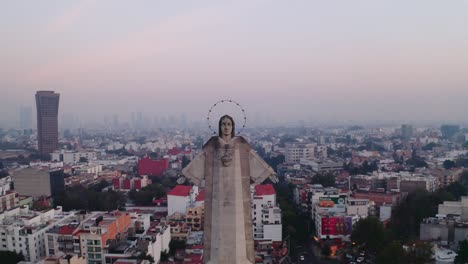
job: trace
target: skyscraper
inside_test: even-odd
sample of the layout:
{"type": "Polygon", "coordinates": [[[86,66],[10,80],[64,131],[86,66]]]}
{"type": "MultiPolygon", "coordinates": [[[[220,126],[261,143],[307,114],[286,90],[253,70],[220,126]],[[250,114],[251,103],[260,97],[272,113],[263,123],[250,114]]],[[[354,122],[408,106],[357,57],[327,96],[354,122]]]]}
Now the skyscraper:
{"type": "Polygon", "coordinates": [[[401,133],[402,137],[407,139],[413,136],[413,127],[412,125],[404,124],[401,127],[401,133]]]}
{"type": "Polygon", "coordinates": [[[59,99],[60,95],[52,91],[37,91],[36,95],[37,119],[38,140],[38,144],[39,154],[41,157],[41,159],[48,159],[50,154],[54,151],[58,149],[58,117],[59,99]]]}
{"type": "Polygon", "coordinates": [[[20,128],[23,129],[31,129],[32,127],[32,108],[30,107],[21,107],[20,110],[20,128]]]}

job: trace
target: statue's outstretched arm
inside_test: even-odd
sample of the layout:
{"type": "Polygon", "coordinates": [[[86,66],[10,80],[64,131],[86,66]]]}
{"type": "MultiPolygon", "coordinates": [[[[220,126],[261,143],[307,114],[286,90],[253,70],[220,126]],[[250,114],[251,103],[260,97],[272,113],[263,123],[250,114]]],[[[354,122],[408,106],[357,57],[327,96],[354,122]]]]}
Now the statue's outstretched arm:
{"type": "Polygon", "coordinates": [[[274,183],[278,182],[278,177],[272,168],[253,150],[252,151],[251,149],[249,158],[250,168],[250,175],[253,181],[257,184],[259,184],[263,182],[266,178],[270,178],[274,183]]]}
{"type": "Polygon", "coordinates": [[[198,186],[200,186],[203,179],[204,179],[205,169],[205,153],[203,152],[198,155],[182,170],[182,174],[187,178],[193,183],[198,186]]]}

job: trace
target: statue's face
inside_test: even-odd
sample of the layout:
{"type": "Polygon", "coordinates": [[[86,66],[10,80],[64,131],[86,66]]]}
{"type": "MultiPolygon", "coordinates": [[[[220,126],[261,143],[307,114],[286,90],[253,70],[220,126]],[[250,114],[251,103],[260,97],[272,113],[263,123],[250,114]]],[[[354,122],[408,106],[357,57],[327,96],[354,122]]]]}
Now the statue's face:
{"type": "Polygon", "coordinates": [[[231,136],[232,130],[232,123],[230,119],[228,118],[224,118],[221,122],[221,129],[223,136],[231,136]]]}

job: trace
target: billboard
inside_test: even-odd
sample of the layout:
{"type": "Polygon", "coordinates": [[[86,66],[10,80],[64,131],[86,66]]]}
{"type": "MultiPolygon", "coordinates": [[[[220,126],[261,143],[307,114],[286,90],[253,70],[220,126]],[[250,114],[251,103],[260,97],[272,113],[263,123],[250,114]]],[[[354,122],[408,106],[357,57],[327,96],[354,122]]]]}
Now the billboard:
{"type": "Polygon", "coordinates": [[[347,195],[345,194],[342,195],[330,196],[319,197],[319,206],[322,207],[326,207],[330,208],[332,207],[341,208],[345,208],[346,204],[346,201],[347,195]]]}
{"type": "Polygon", "coordinates": [[[323,216],[321,220],[321,235],[325,236],[328,235],[332,236],[343,235],[350,235],[352,231],[353,221],[351,216],[323,216]]]}

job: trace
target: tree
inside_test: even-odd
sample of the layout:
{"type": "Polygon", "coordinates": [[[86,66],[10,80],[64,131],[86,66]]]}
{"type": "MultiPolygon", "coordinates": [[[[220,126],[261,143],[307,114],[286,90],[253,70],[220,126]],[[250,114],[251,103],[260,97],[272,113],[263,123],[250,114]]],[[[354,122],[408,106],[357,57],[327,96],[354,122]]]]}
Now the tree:
{"type": "Polygon", "coordinates": [[[438,205],[448,200],[454,200],[454,195],[446,191],[451,189],[442,189],[437,192],[432,193],[425,190],[417,190],[408,194],[408,195],[400,204],[396,206],[392,213],[392,219],[391,217],[390,227],[397,237],[399,239],[403,241],[410,239],[419,237],[419,226],[423,219],[437,214],[438,209],[438,205]]]}
{"type": "Polygon", "coordinates": [[[182,240],[174,240],[174,239],[170,241],[169,246],[169,255],[174,256],[177,250],[181,249],[185,249],[186,245],[186,242],[182,240]]]}
{"type": "Polygon", "coordinates": [[[468,263],[468,242],[465,238],[465,240],[459,242],[459,249],[457,253],[458,254],[455,259],[455,263],[458,264],[468,263]]]}
{"type": "Polygon", "coordinates": [[[164,188],[161,184],[157,183],[151,183],[153,184],[147,186],[143,188],[139,191],[132,190],[128,193],[128,197],[133,200],[133,201],[136,205],[143,206],[147,206],[152,205],[153,198],[158,199],[166,195],[166,192],[164,188]]]}
{"type": "Polygon", "coordinates": [[[331,251],[330,246],[326,245],[325,245],[322,247],[321,254],[322,255],[326,257],[329,257],[331,255],[331,251]]]}
{"type": "Polygon", "coordinates": [[[22,253],[17,253],[13,251],[0,251],[0,258],[3,264],[4,263],[17,263],[21,261],[25,261],[24,256],[22,253]]]}
{"type": "Polygon", "coordinates": [[[383,248],[384,246],[386,232],[385,232],[383,224],[375,217],[368,217],[358,221],[353,229],[351,236],[352,241],[362,245],[370,251],[377,252],[383,248]]]}
{"type": "Polygon", "coordinates": [[[108,211],[124,208],[126,202],[126,198],[124,194],[112,190],[105,192],[95,191],[92,186],[88,190],[82,186],[75,186],[73,187],[68,187],[66,191],[62,192],[59,192],[54,200],[54,205],[56,206],[61,205],[65,211],[74,210],[108,211]]]}
{"type": "Polygon", "coordinates": [[[448,170],[456,167],[456,163],[453,161],[449,160],[445,160],[443,164],[443,167],[448,170]]]}
{"type": "Polygon", "coordinates": [[[335,186],[335,181],[336,177],[334,174],[330,173],[325,173],[327,174],[316,174],[316,175],[312,177],[312,183],[315,184],[320,184],[325,187],[328,187],[335,186]]]}
{"type": "Polygon", "coordinates": [[[186,167],[190,162],[188,158],[184,155],[182,157],[182,165],[181,163],[182,169],[186,167]]]}
{"type": "Polygon", "coordinates": [[[463,196],[467,195],[468,193],[466,187],[459,182],[453,182],[445,188],[438,191],[441,195],[443,192],[447,192],[448,194],[452,195],[453,198],[450,200],[458,200],[463,196]]]}
{"type": "Polygon", "coordinates": [[[277,172],[277,168],[280,164],[284,163],[285,159],[285,156],[283,155],[276,155],[278,156],[275,156],[261,157],[264,158],[265,162],[272,167],[275,172],[277,172]]]}
{"type": "Polygon", "coordinates": [[[160,257],[160,261],[163,262],[164,262],[169,260],[169,253],[165,250],[166,251],[162,251],[160,257]]]}
{"type": "Polygon", "coordinates": [[[410,242],[409,244],[412,244],[409,251],[406,254],[408,263],[421,264],[430,263],[432,258],[432,247],[430,243],[428,243],[417,240],[417,241],[410,242]]]}
{"type": "Polygon", "coordinates": [[[421,148],[426,151],[433,150],[434,146],[435,147],[441,146],[440,145],[433,142],[432,142],[428,144],[421,148]]]}
{"type": "Polygon", "coordinates": [[[393,241],[388,245],[381,251],[378,253],[377,258],[377,263],[382,264],[404,263],[408,263],[405,250],[403,248],[399,241],[393,241]]]}

